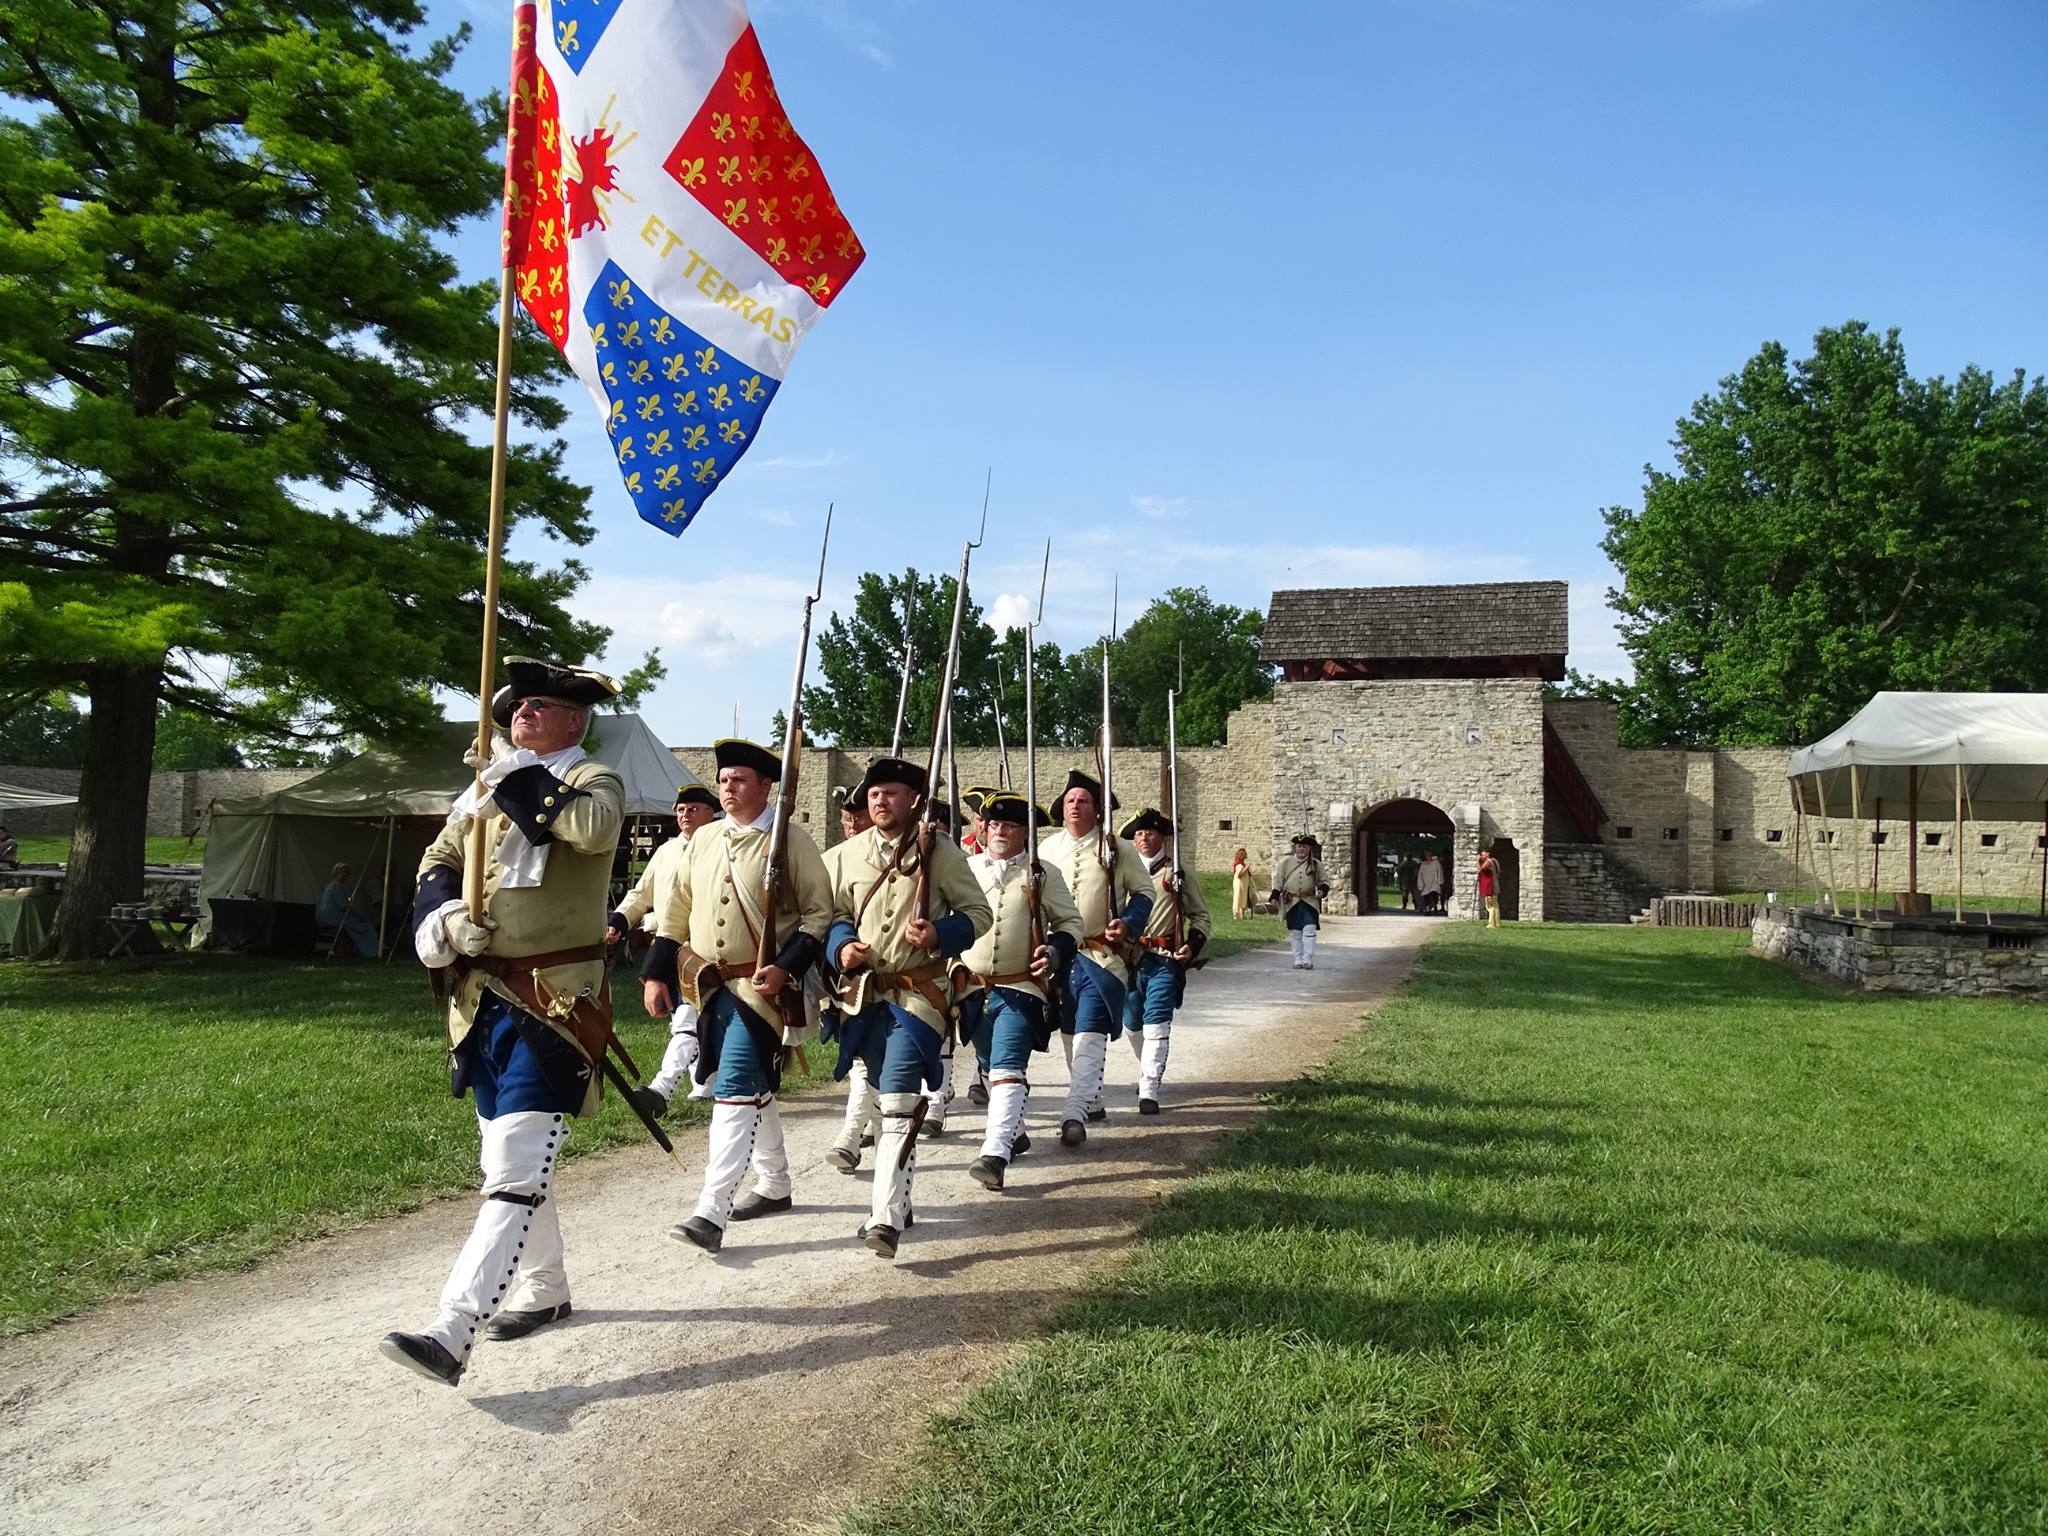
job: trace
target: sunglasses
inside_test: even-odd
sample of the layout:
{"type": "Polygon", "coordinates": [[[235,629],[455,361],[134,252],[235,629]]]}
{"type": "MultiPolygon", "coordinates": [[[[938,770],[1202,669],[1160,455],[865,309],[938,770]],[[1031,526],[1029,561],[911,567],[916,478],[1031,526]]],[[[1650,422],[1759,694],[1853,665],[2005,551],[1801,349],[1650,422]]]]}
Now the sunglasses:
{"type": "Polygon", "coordinates": [[[538,713],[551,709],[572,712],[582,707],[558,700],[538,697],[526,697],[516,703],[514,712],[529,711],[538,713]]]}

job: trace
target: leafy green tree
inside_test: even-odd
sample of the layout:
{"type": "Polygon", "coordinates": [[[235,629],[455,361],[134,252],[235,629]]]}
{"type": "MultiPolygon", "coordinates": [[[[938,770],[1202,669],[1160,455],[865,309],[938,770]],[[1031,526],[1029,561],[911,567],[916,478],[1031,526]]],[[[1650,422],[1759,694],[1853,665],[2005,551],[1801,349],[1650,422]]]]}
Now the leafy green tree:
{"type": "Polygon", "coordinates": [[[1783,346],[1771,342],[1676,425],[1676,474],[1647,467],[1642,509],[1610,507],[1603,547],[1623,577],[1611,594],[1635,680],[1604,690],[1620,700],[1625,739],[1636,743],[1807,742],[1833,729],[1881,689],[2031,691],[2048,683],[2048,388],[2019,372],[2001,382],[1973,366],[1953,380],[1912,378],[1899,337],[1853,323],[1817,334],[1812,356],[1792,364],[1783,346]]]}
{"type": "Polygon", "coordinates": [[[177,771],[224,768],[242,766],[244,759],[231,729],[218,719],[190,710],[170,706],[161,712],[157,725],[153,755],[153,767],[158,770],[177,771]]]}
{"type": "Polygon", "coordinates": [[[67,695],[61,693],[35,694],[16,702],[11,711],[0,700],[0,764],[77,769],[84,765],[87,716],[76,709],[67,695]]]}
{"type": "Polygon", "coordinates": [[[1201,588],[1175,587],[1151,603],[1125,630],[1112,649],[1112,696],[1120,743],[1163,748],[1167,739],[1166,695],[1184,678],[1177,706],[1178,739],[1181,746],[1204,746],[1224,742],[1229,714],[1250,699],[1271,697],[1274,671],[1259,656],[1264,617],[1259,611],[1216,602],[1201,588]]]}
{"type": "MultiPolygon", "coordinates": [[[[423,10],[408,0],[10,0],[0,18],[0,532],[0,643],[18,688],[77,692],[91,707],[70,878],[54,936],[61,954],[86,954],[107,904],[140,894],[147,789],[158,710],[165,701],[249,731],[326,746],[338,732],[400,734],[433,721],[432,686],[474,687],[489,455],[470,429],[492,396],[496,284],[462,284],[443,242],[461,221],[490,213],[498,196],[501,105],[467,100],[445,82],[462,37],[412,43],[423,10]],[[207,684],[191,657],[231,661],[228,692],[207,684]]],[[[603,635],[564,613],[582,568],[564,560],[504,570],[503,647],[582,659],[603,635]]],[[[510,465],[507,515],[576,545],[587,541],[586,491],[564,479],[553,442],[517,448],[510,465]]],[[[533,328],[522,328],[515,351],[513,407],[523,425],[549,430],[559,422],[560,357],[533,328]]]]}
{"type": "MultiPolygon", "coordinates": [[[[858,579],[852,615],[834,614],[817,634],[815,672],[821,681],[804,689],[806,732],[844,745],[885,745],[891,740],[902,676],[908,600],[915,657],[903,728],[904,755],[916,758],[929,749],[952,620],[956,579],[951,575],[931,577],[911,569],[896,577],[867,572],[858,579]]],[[[971,581],[963,610],[954,732],[959,745],[993,745],[994,634],[973,598],[971,581]]]]}

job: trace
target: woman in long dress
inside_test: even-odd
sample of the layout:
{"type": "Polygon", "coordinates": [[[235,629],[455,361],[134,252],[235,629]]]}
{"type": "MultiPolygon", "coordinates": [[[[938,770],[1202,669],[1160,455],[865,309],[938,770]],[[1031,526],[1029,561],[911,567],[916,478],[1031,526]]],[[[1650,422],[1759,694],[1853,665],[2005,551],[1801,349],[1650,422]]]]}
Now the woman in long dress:
{"type": "Polygon", "coordinates": [[[1241,920],[1247,915],[1250,899],[1250,874],[1246,849],[1241,847],[1235,853],[1231,871],[1233,918],[1241,920]]]}

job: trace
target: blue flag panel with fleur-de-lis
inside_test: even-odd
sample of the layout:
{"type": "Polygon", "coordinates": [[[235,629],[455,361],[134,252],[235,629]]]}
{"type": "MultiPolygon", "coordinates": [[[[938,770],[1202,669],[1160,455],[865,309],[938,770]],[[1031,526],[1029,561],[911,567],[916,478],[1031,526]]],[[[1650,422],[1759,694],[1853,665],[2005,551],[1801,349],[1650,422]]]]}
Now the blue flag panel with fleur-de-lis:
{"type": "Polygon", "coordinates": [[[583,314],[608,402],[607,431],[627,491],[644,522],[679,534],[747,449],[779,384],[679,322],[640,291],[617,265],[608,263],[584,302],[583,314]]]}

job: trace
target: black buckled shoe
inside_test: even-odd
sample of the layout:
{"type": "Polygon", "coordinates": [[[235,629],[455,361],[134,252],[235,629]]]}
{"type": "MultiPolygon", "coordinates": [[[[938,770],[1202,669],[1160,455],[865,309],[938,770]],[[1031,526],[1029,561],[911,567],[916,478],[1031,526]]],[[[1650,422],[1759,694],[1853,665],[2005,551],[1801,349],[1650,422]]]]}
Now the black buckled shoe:
{"type": "Polygon", "coordinates": [[[900,1236],[896,1228],[885,1224],[875,1223],[862,1228],[862,1240],[866,1247],[881,1257],[893,1260],[897,1254],[900,1236]]]}
{"type": "Polygon", "coordinates": [[[652,1118],[658,1120],[668,1112],[669,1099],[650,1086],[632,1087],[628,1092],[628,1097],[632,1104],[652,1118]]]}
{"type": "Polygon", "coordinates": [[[1153,1116],[1160,1113],[1160,1107],[1157,1099],[1147,1098],[1141,1098],[1138,1102],[1138,1113],[1142,1116],[1153,1116]]]}
{"type": "Polygon", "coordinates": [[[1060,1138],[1063,1145],[1071,1148],[1083,1145],[1087,1139],[1087,1131],[1082,1121],[1069,1119],[1062,1122],[1060,1138]]]}
{"type": "Polygon", "coordinates": [[[1086,1111],[1086,1119],[1088,1123],[1100,1123],[1106,1120],[1108,1114],[1106,1107],[1098,1107],[1086,1111]]]}
{"type": "MultiPolygon", "coordinates": [[[[856,1230],[856,1240],[865,1242],[872,1225],[864,1222],[856,1230]]],[[[907,1215],[903,1230],[907,1231],[914,1227],[914,1210],[907,1215]]]]}
{"type": "Polygon", "coordinates": [[[943,1135],[945,1131],[945,1123],[943,1118],[935,1119],[927,1116],[921,1124],[919,1134],[923,1139],[935,1139],[943,1135]]]}
{"type": "Polygon", "coordinates": [[[1004,1186],[1006,1160],[995,1156],[984,1155],[977,1158],[968,1169],[969,1175],[989,1191],[1000,1191],[1004,1186]]]}
{"type": "Polygon", "coordinates": [[[715,1256],[721,1250],[723,1229],[705,1218],[695,1215],[670,1229],[669,1237],[690,1243],[715,1256]]]}
{"type": "Polygon", "coordinates": [[[535,1309],[502,1311],[492,1318],[485,1330],[485,1336],[492,1341],[506,1341],[524,1337],[544,1326],[571,1316],[571,1304],[566,1301],[555,1306],[535,1309]]]}
{"type": "Polygon", "coordinates": [[[967,1092],[971,1103],[978,1107],[986,1107],[990,1101],[988,1087],[978,1078],[969,1085],[967,1092]]]}
{"type": "Polygon", "coordinates": [[[739,1221],[757,1218],[791,1209],[793,1201],[793,1196],[769,1197],[751,1189],[735,1203],[730,1213],[730,1220],[739,1221]]]}
{"type": "Polygon", "coordinates": [[[1013,1139],[1010,1157],[1011,1162],[1023,1155],[1030,1150],[1032,1144],[1027,1133],[1020,1128],[1013,1139]]]}
{"type": "Polygon", "coordinates": [[[438,1342],[423,1335],[394,1332],[386,1335],[379,1345],[379,1351],[388,1358],[429,1379],[452,1387],[458,1384],[464,1372],[464,1366],[438,1342]]]}
{"type": "Polygon", "coordinates": [[[862,1160],[860,1150],[856,1147],[849,1147],[843,1144],[835,1144],[828,1150],[827,1159],[829,1164],[844,1173],[852,1173],[858,1170],[862,1160]]]}

